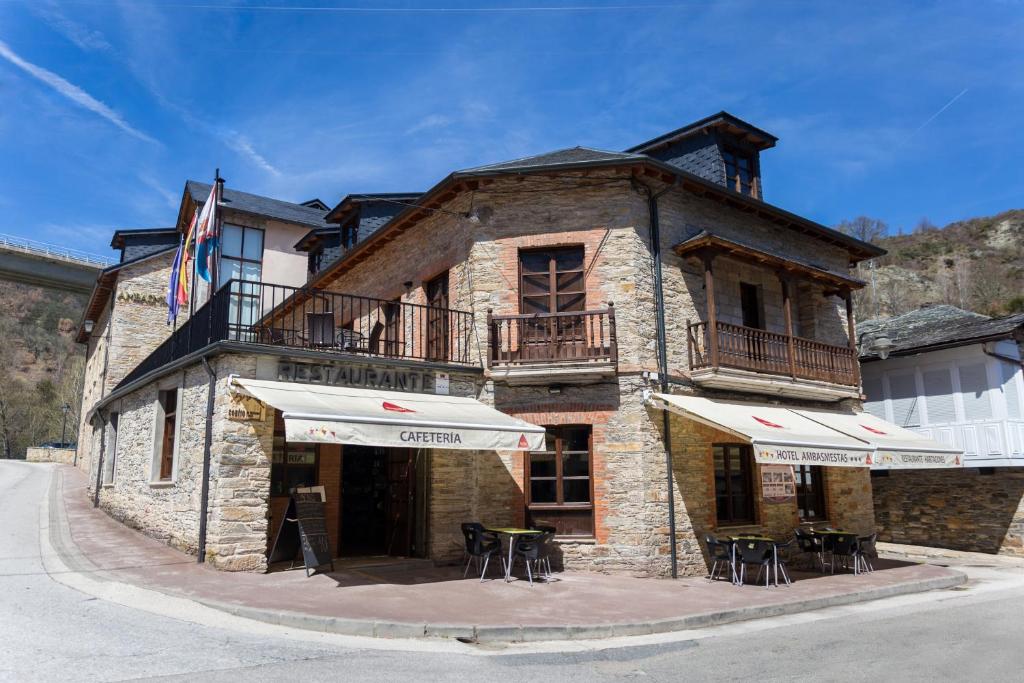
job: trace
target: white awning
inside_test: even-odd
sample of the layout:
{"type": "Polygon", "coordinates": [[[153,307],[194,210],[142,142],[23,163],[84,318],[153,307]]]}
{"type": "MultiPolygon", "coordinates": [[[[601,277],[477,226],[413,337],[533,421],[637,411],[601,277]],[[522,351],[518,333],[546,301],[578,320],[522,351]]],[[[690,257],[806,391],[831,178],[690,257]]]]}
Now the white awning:
{"type": "Polygon", "coordinates": [[[544,450],[545,429],[502,413],[472,398],[386,391],[240,378],[235,377],[233,384],[245,393],[283,412],[287,441],[391,447],[432,448],[470,450],[544,450]]]}
{"type": "Polygon", "coordinates": [[[963,452],[886,421],[866,412],[841,412],[821,410],[795,409],[795,412],[845,434],[868,442],[875,447],[872,469],[935,468],[963,467],[963,452]]]}
{"type": "Polygon", "coordinates": [[[758,463],[860,467],[870,466],[873,447],[863,441],[843,434],[781,406],[755,403],[732,402],[702,397],[665,394],[652,395],[665,409],[731,434],[753,446],[755,459],[758,463]]]}
{"type": "Polygon", "coordinates": [[[864,412],[794,409],[776,405],[725,401],[695,396],[654,394],[653,398],[664,408],[736,436],[754,447],[755,459],[758,463],[870,467],[874,469],[934,468],[963,467],[963,452],[939,443],[864,412]]]}

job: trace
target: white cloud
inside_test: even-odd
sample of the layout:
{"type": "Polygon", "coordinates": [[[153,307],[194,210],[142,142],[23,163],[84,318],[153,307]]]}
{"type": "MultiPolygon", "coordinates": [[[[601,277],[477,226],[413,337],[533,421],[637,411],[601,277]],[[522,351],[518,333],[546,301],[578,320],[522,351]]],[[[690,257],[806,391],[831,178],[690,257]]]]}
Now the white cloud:
{"type": "Polygon", "coordinates": [[[447,126],[453,122],[450,117],[438,114],[432,114],[423,118],[405,131],[407,135],[412,134],[426,130],[439,128],[447,126]]]}
{"type": "MultiPolygon", "coordinates": [[[[281,172],[253,147],[250,141],[245,136],[230,130],[224,130],[217,132],[227,146],[243,156],[260,168],[274,176],[280,176],[281,172]]],[[[206,126],[210,125],[203,123],[206,126]]]]}
{"type": "Polygon", "coordinates": [[[100,116],[130,135],[144,141],[160,145],[158,141],[128,124],[121,115],[80,88],[58,75],[44,68],[26,61],[12,51],[6,43],[0,40],[0,56],[51,88],[59,94],[86,109],[100,116]]]}
{"type": "Polygon", "coordinates": [[[101,32],[86,27],[70,19],[63,14],[53,2],[32,5],[32,11],[79,48],[88,51],[110,51],[112,47],[101,32]]]}

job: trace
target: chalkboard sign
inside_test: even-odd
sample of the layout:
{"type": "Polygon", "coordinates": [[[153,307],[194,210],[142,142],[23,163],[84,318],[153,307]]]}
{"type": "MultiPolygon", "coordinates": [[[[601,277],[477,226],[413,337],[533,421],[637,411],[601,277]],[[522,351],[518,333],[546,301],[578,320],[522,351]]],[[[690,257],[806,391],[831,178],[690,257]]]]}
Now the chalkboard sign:
{"type": "Polygon", "coordinates": [[[293,492],[284,519],[280,525],[269,560],[271,563],[284,560],[294,560],[301,548],[307,576],[321,567],[328,564],[333,572],[334,567],[325,518],[324,503],[320,493],[305,493],[293,492]]]}

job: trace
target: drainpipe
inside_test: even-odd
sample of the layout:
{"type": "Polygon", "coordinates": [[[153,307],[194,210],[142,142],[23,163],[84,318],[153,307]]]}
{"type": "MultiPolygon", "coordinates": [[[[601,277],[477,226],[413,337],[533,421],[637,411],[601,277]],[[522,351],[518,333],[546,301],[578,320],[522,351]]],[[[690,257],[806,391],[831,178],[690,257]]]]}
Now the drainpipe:
{"type": "Polygon", "coordinates": [[[101,440],[99,456],[97,462],[97,471],[94,489],[94,508],[97,508],[99,504],[100,488],[102,484],[102,475],[106,441],[107,421],[102,410],[98,410],[96,416],[100,419],[101,429],[101,440]]]}
{"type": "MultiPolygon", "coordinates": [[[[107,394],[107,379],[109,364],[109,352],[112,341],[113,316],[114,302],[116,298],[116,285],[111,297],[110,309],[108,314],[106,340],[104,351],[104,358],[101,379],[101,389],[100,402],[107,394]]],[[[105,453],[106,433],[106,420],[103,416],[101,409],[96,412],[101,421],[101,445],[97,466],[97,475],[94,493],[94,508],[99,506],[99,492],[101,484],[103,462],[105,453]]]]}
{"type": "MultiPolygon", "coordinates": [[[[639,185],[647,194],[652,255],[654,270],[654,294],[655,298],[659,380],[661,393],[667,393],[669,388],[665,315],[658,199],[674,187],[674,182],[655,194],[648,185],[638,181],[639,185]]],[[[671,577],[678,579],[676,525],[675,514],[673,462],[669,412],[662,408],[663,436],[665,451],[665,463],[667,483],[669,540],[670,544],[671,577]]]]}
{"type": "Polygon", "coordinates": [[[209,483],[211,464],[212,426],[215,397],[216,373],[210,366],[207,358],[205,355],[202,359],[202,364],[208,375],[208,395],[205,430],[203,463],[202,470],[199,533],[197,556],[197,563],[204,563],[206,558],[206,544],[209,490],[209,483]]]}

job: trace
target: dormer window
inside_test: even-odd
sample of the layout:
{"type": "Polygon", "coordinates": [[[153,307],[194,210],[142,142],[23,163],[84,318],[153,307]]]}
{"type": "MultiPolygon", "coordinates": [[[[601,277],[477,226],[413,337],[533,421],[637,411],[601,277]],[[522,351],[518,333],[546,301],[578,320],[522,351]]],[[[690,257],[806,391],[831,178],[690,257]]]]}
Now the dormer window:
{"type": "Polygon", "coordinates": [[[358,240],[358,223],[355,223],[345,226],[341,230],[341,244],[343,248],[347,250],[355,247],[358,240]]]}
{"type": "Polygon", "coordinates": [[[735,191],[754,197],[759,196],[756,179],[755,160],[753,155],[733,149],[724,149],[722,153],[725,166],[726,186],[735,191]]]}

